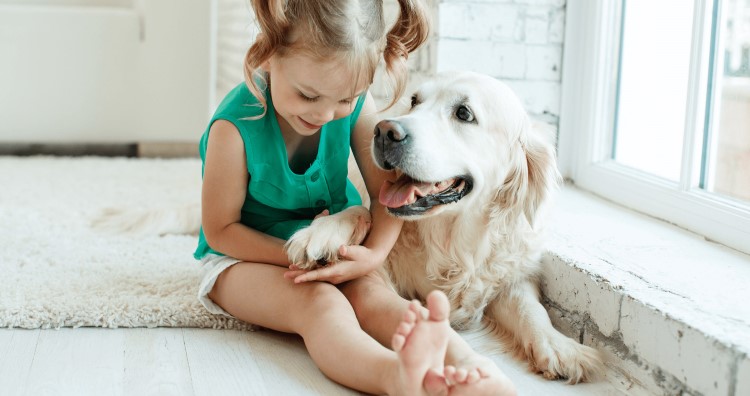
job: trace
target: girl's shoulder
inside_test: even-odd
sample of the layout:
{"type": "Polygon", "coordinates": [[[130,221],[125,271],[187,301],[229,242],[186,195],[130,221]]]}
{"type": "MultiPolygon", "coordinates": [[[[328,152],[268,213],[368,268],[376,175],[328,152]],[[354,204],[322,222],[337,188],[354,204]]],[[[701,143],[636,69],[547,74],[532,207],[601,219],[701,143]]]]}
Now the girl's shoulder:
{"type": "Polygon", "coordinates": [[[200,140],[199,151],[203,159],[208,147],[208,142],[211,131],[217,121],[222,120],[227,121],[232,124],[239,134],[244,144],[247,158],[254,158],[254,146],[259,146],[250,142],[257,143],[261,140],[266,139],[271,135],[265,132],[272,127],[268,117],[269,112],[264,113],[263,108],[258,100],[249,90],[244,81],[228,92],[217,108],[206,128],[200,140]]]}

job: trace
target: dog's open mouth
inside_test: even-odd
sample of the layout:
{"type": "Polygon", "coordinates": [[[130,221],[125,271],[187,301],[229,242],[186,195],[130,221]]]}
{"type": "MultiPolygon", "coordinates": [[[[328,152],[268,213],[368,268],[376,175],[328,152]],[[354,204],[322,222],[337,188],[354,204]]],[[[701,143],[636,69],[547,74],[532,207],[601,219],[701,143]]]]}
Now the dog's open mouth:
{"type": "Polygon", "coordinates": [[[403,173],[395,182],[386,181],[381,188],[378,201],[385,206],[390,213],[399,216],[408,216],[424,214],[431,209],[437,206],[457,202],[469,193],[474,185],[470,176],[460,176],[437,182],[425,182],[416,180],[403,173]]]}

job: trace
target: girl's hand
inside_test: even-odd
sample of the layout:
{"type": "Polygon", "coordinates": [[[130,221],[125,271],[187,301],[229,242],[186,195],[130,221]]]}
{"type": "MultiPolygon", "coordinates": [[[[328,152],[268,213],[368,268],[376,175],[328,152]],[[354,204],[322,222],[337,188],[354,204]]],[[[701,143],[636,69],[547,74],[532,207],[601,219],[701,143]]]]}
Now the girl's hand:
{"type": "Polygon", "coordinates": [[[313,281],[323,281],[335,284],[339,284],[366,275],[379,267],[384,262],[386,255],[381,254],[364,246],[359,245],[347,246],[342,245],[338,250],[340,261],[330,265],[312,270],[302,270],[294,265],[289,266],[290,270],[285,273],[284,277],[288,279],[293,279],[295,283],[299,283],[313,281]]]}
{"type": "Polygon", "coordinates": [[[324,209],[323,211],[314,217],[314,219],[317,219],[321,217],[328,216],[330,213],[328,209],[324,209]]]}

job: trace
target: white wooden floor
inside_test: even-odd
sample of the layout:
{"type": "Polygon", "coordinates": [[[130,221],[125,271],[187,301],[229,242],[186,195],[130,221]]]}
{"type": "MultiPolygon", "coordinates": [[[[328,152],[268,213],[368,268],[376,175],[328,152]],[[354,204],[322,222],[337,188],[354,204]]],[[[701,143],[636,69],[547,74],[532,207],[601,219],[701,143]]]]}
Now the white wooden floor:
{"type": "MultiPolygon", "coordinates": [[[[0,395],[8,396],[23,395],[163,395],[320,395],[331,396],[360,394],[331,382],[322,375],[307,354],[299,337],[266,331],[248,332],[224,330],[168,328],[140,329],[65,328],[57,330],[0,329],[0,395]]],[[[626,394],[607,382],[569,386],[561,382],[550,382],[527,372],[521,364],[505,356],[499,356],[494,359],[516,383],[521,395],[621,395],[626,394]]]]}

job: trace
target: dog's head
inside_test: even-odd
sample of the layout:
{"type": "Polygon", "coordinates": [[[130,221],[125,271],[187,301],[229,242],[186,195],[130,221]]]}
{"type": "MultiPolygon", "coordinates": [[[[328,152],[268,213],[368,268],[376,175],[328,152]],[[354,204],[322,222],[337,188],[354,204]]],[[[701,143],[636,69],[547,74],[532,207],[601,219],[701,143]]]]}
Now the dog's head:
{"type": "Polygon", "coordinates": [[[386,182],[381,189],[379,200],[393,215],[414,219],[449,211],[460,211],[493,201],[510,210],[517,209],[533,224],[536,211],[559,180],[552,143],[543,133],[533,128],[528,116],[516,95],[503,83],[491,77],[475,73],[463,72],[441,75],[421,85],[411,98],[411,109],[406,115],[381,121],[376,125],[372,153],[376,163],[385,170],[396,169],[399,178],[393,182],[386,182]]]}

